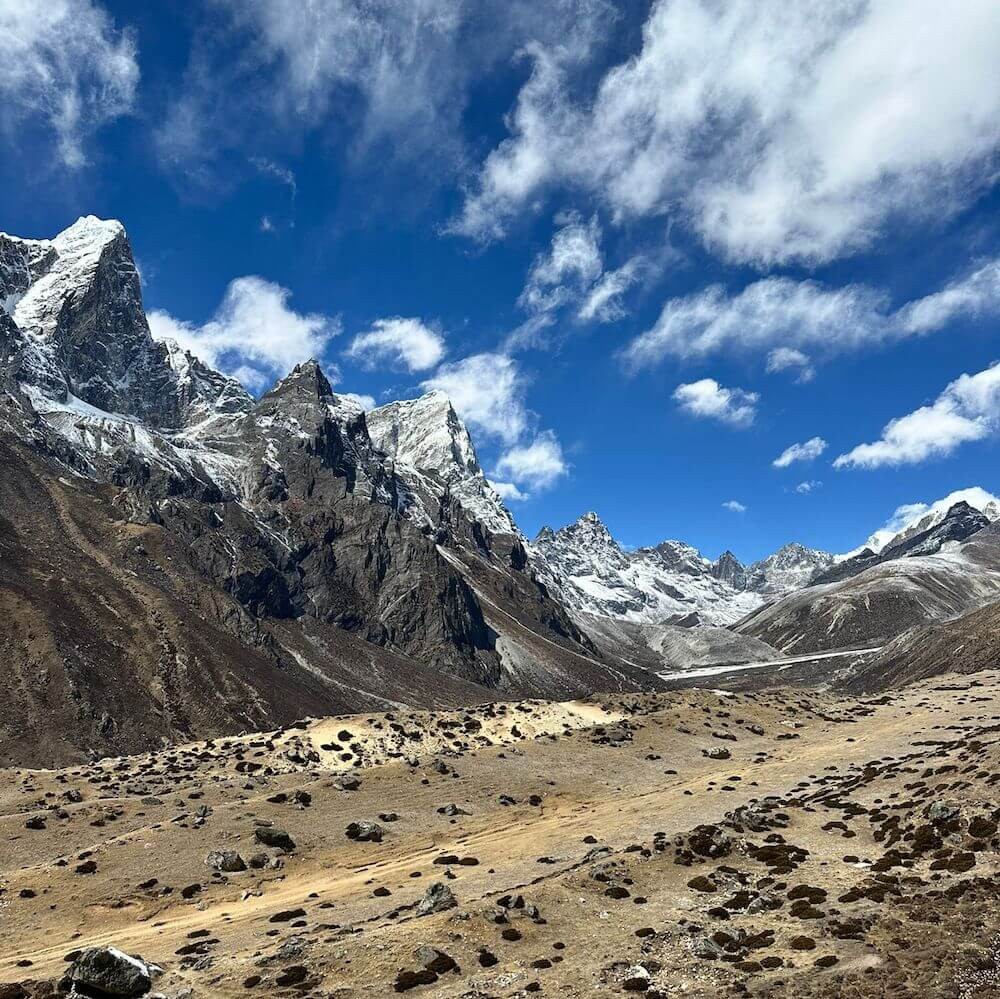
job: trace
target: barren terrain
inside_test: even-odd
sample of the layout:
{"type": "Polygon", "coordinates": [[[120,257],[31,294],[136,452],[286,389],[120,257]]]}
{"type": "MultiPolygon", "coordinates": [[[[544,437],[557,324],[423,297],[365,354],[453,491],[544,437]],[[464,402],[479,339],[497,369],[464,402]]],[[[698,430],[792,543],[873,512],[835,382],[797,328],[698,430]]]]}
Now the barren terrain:
{"type": "Polygon", "coordinates": [[[1000,763],[1000,673],[927,681],[873,700],[843,700],[810,690],[723,693],[704,690],[608,697],[569,703],[524,702],[448,712],[373,714],[309,721],[272,733],[225,738],[55,771],[6,770],[0,788],[0,923],[4,928],[0,996],[49,995],[80,950],[109,945],[162,967],[152,989],[168,996],[381,996],[407,990],[421,996],[612,995],[633,991],[666,996],[996,996],[1000,882],[996,849],[1000,763]]]}

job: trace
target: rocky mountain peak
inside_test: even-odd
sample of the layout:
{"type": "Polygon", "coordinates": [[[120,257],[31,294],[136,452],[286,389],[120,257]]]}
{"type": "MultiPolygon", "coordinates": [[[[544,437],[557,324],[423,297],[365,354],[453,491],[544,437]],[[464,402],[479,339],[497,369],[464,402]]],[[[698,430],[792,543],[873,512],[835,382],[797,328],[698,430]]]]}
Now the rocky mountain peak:
{"type": "MultiPolygon", "coordinates": [[[[1000,498],[979,486],[975,486],[954,491],[930,504],[919,503],[900,506],[888,525],[873,533],[862,547],[870,549],[877,554],[890,547],[896,546],[914,536],[923,533],[942,521],[956,503],[964,502],[984,515],[990,523],[1000,518],[1000,498]]],[[[848,553],[848,558],[861,554],[861,548],[848,553]]]]}
{"type": "Polygon", "coordinates": [[[948,508],[942,520],[920,533],[911,535],[884,548],[881,554],[883,558],[889,559],[897,557],[936,553],[948,542],[964,540],[990,524],[990,519],[982,512],[962,499],[948,508]]]}
{"type": "Polygon", "coordinates": [[[744,566],[728,548],[719,557],[712,566],[712,573],[715,578],[725,581],[736,590],[744,590],[746,586],[746,571],[744,566]]]}
{"type": "Polygon", "coordinates": [[[307,400],[321,400],[333,395],[332,385],[324,374],[318,361],[313,358],[298,364],[267,393],[263,398],[292,398],[302,401],[307,400]]]}
{"type": "Polygon", "coordinates": [[[416,399],[393,402],[372,411],[368,416],[370,432],[377,447],[395,460],[404,462],[422,471],[437,474],[447,481],[452,481],[482,472],[469,432],[455,411],[448,396],[440,390],[434,390],[416,399]]]}
{"type": "Polygon", "coordinates": [[[810,584],[817,576],[826,571],[834,564],[835,558],[831,553],[809,548],[796,541],[783,546],[771,555],[754,563],[747,568],[747,588],[766,595],[782,595],[810,584]]]}
{"type": "Polygon", "coordinates": [[[698,549],[691,545],[675,539],[668,539],[651,548],[640,549],[639,554],[648,559],[654,560],[670,571],[695,576],[711,574],[712,563],[702,555],[698,549]]]}
{"type": "Polygon", "coordinates": [[[375,409],[367,414],[368,430],[374,446],[391,460],[412,488],[411,510],[434,524],[446,500],[456,499],[461,507],[491,533],[521,537],[520,532],[498,493],[488,481],[481,466],[468,430],[456,412],[447,394],[436,389],[415,399],[396,401],[375,409]]]}

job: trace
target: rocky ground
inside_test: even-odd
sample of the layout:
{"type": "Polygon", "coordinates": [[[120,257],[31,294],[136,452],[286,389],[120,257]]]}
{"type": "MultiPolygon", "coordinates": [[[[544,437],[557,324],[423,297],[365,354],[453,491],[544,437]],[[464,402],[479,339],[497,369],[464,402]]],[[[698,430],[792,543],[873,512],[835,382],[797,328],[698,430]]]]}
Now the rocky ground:
{"type": "Polygon", "coordinates": [[[815,997],[1000,997],[1000,801],[1000,672],[930,680],[878,698],[845,699],[811,689],[727,692],[703,690],[609,697],[570,703],[525,702],[425,713],[404,711],[304,721],[275,732],[229,737],[54,771],[0,770],[0,998],[47,996],[73,989],[82,995],[375,997],[405,992],[426,997],[589,996],[595,995],[815,997]]]}

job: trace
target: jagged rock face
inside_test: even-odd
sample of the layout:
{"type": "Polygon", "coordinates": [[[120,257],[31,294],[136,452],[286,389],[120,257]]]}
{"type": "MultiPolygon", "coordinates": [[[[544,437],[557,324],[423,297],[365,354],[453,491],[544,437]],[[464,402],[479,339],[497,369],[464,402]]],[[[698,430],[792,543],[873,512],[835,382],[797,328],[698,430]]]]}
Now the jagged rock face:
{"type": "MultiPolygon", "coordinates": [[[[520,533],[479,466],[468,432],[440,393],[384,409],[372,417],[378,447],[359,404],[334,392],[315,361],[302,364],[258,401],[173,342],[153,340],[143,313],[139,280],[122,225],[86,217],[50,241],[0,237],[0,353],[5,397],[0,429],[91,478],[115,487],[111,505],[124,520],[161,529],[184,543],[184,557],[199,576],[259,620],[316,622],[482,687],[501,683],[501,658],[496,649],[498,622],[487,623],[465,566],[445,559],[438,545],[456,545],[475,553],[485,569],[475,584],[529,627],[568,647],[569,662],[588,642],[540,584],[525,572],[527,560],[520,533]]],[[[526,689],[547,690],[544,669],[538,668],[526,689]]],[[[563,670],[557,687],[582,693],[563,670]]]]}
{"type": "Polygon", "coordinates": [[[739,591],[747,588],[747,580],[746,569],[733,553],[727,550],[717,559],[712,568],[712,572],[715,577],[729,584],[735,590],[739,591]]]}
{"type": "Polygon", "coordinates": [[[444,512],[454,500],[471,518],[492,534],[507,535],[521,539],[520,532],[496,491],[486,479],[467,429],[458,417],[447,396],[439,391],[433,391],[417,399],[393,402],[367,413],[368,430],[373,443],[392,463],[397,474],[411,488],[405,504],[411,519],[436,527],[448,519],[444,512]]]}
{"type": "Polygon", "coordinates": [[[28,269],[19,271],[13,293],[17,298],[11,315],[27,339],[26,364],[35,383],[61,403],[73,397],[100,410],[136,417],[153,427],[178,427],[181,417],[170,366],[166,362],[164,347],[152,341],[143,311],[140,282],[123,226],[86,216],[51,241],[36,241],[24,249],[28,269]],[[30,282],[22,288],[26,272],[30,282]]]}
{"type": "Polygon", "coordinates": [[[186,433],[193,437],[210,439],[228,433],[237,418],[247,415],[253,407],[253,400],[239,382],[212,369],[172,340],[166,339],[161,342],[168,363],[174,375],[174,389],[180,421],[186,433]]]}
{"type": "Polygon", "coordinates": [[[770,597],[781,596],[808,585],[817,575],[830,567],[835,562],[832,554],[809,548],[797,543],[787,544],[770,556],[749,566],[746,573],[746,588],[770,597]]]}
{"type": "Polygon", "coordinates": [[[625,553],[596,514],[591,512],[557,532],[545,527],[530,546],[532,563],[540,577],[573,611],[645,623],[670,624],[731,624],[761,604],[761,597],[738,589],[718,574],[717,566],[688,544],[670,540],[655,547],[625,553]]]}

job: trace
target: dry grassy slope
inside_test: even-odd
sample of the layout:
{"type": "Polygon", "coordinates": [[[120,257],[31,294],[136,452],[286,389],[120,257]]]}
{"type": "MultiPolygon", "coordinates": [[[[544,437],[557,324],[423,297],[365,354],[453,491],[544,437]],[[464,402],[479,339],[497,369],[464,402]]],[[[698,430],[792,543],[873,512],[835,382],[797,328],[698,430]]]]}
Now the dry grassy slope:
{"type": "Polygon", "coordinates": [[[486,699],[486,689],[443,675],[315,622],[257,622],[223,592],[204,583],[188,563],[185,548],[160,528],[130,524],[119,518],[113,504],[115,490],[82,479],[58,477],[35,454],[0,440],[0,658],[5,694],[0,700],[0,761],[52,764],[83,758],[86,751],[134,752],[172,741],[257,729],[310,714],[388,707],[403,700],[447,707],[486,699]]]}
{"type": "Polygon", "coordinates": [[[903,633],[863,667],[850,674],[843,686],[846,691],[867,692],[887,689],[946,673],[970,674],[995,668],[1000,664],[1000,602],[994,602],[984,607],[946,622],[920,626],[903,633]]]}
{"type": "Polygon", "coordinates": [[[402,713],[326,719],[295,728],[55,772],[9,770],[0,781],[0,894],[6,946],[0,958],[0,982],[51,981],[66,967],[65,954],[89,944],[113,944],[164,965],[164,994],[372,997],[392,994],[399,971],[421,967],[414,948],[426,943],[447,952],[461,967],[412,993],[421,996],[622,995],[625,982],[648,974],[647,994],[666,996],[989,996],[998,979],[994,936],[1000,929],[995,787],[1000,780],[1000,674],[989,675],[917,686],[877,700],[860,701],[796,690],[722,696],[707,691],[615,697],[582,704],[512,703],[449,713],[402,713]],[[203,862],[211,849],[255,853],[254,828],[262,820],[289,831],[296,847],[266,870],[216,875],[203,862]],[[449,885],[458,905],[436,915],[417,917],[414,906],[432,880],[449,885]],[[343,834],[348,822],[388,813],[382,843],[353,842],[343,834]],[[759,801],[749,818],[727,820],[735,807],[759,801]],[[712,858],[691,853],[707,842],[727,851],[712,858]],[[307,807],[296,807],[296,791],[311,795],[307,807]],[[728,760],[704,755],[712,749],[728,750],[728,760]],[[40,815],[45,828],[24,827],[40,815]]]}
{"type": "Polygon", "coordinates": [[[869,569],[844,581],[807,587],[746,616],[735,628],[741,633],[761,639],[789,655],[835,649],[878,645],[895,638],[911,627],[954,618],[1000,598],[1000,529],[992,525],[974,535],[954,553],[899,559],[869,569]]]}

